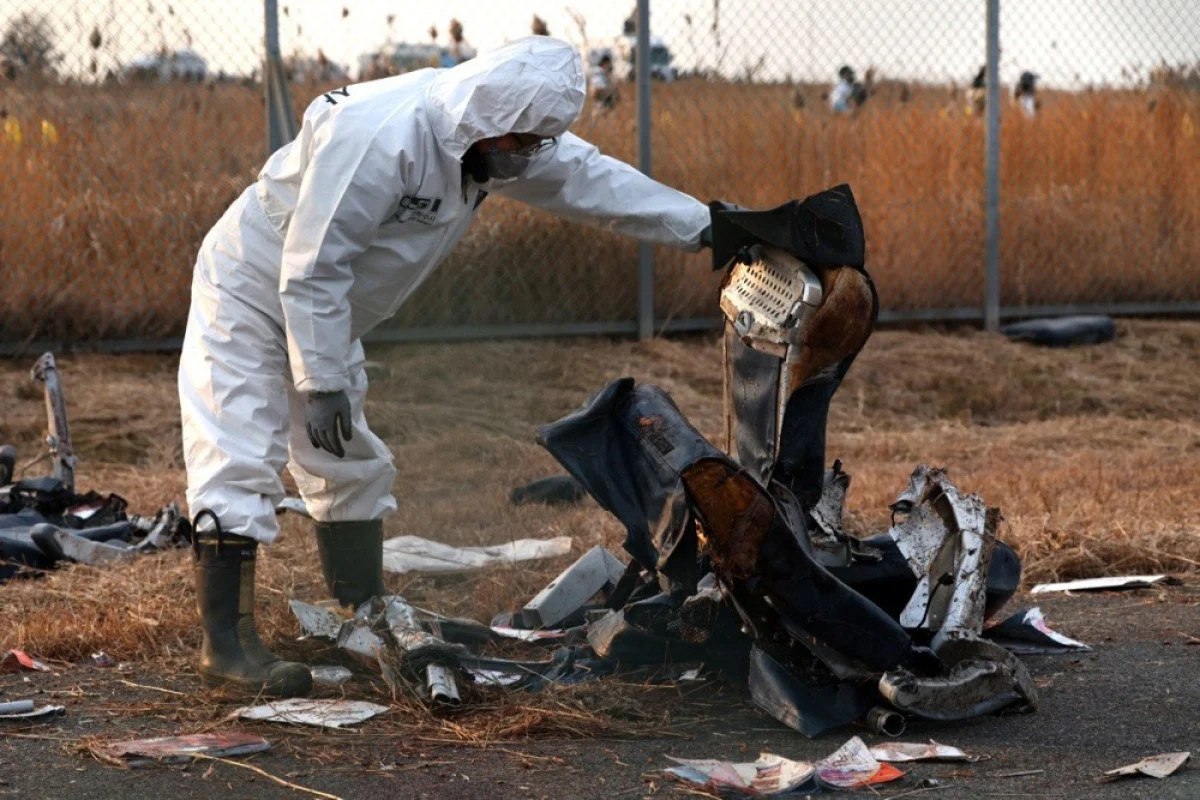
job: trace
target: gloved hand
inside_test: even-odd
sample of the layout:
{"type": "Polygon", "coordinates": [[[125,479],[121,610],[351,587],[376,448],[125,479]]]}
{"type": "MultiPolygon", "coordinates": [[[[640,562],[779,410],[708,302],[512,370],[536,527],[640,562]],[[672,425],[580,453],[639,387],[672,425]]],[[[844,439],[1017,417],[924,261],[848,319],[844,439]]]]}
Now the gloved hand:
{"type": "Polygon", "coordinates": [[[344,457],[344,450],[339,434],[348,442],[352,437],[350,400],[344,390],[333,392],[312,392],[308,394],[306,410],[306,430],[314,447],[328,451],[340,458],[344,457]]]}

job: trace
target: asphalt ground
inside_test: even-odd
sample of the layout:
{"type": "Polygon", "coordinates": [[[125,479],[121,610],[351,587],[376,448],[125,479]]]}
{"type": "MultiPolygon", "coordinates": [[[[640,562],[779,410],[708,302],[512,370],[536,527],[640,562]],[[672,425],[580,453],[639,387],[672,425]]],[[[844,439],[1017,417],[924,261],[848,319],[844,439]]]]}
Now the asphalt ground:
{"type": "MultiPolygon", "coordinates": [[[[134,673],[71,665],[55,672],[0,676],[0,700],[28,698],[67,706],[66,715],[38,726],[0,728],[0,798],[113,797],[153,800],[164,798],[288,798],[322,796],[349,798],[622,798],[686,796],[687,790],[662,778],[667,756],[751,761],[763,750],[802,760],[820,759],[857,734],[870,745],[884,740],[864,730],[848,728],[811,740],[789,730],[756,710],[741,691],[711,684],[669,687],[647,694],[647,703],[661,705],[677,723],[649,739],[545,738],[473,745],[372,735],[373,722],[328,735],[269,723],[235,723],[216,717],[201,727],[185,714],[186,728],[161,711],[175,697],[181,710],[203,694],[193,673],[166,677],[138,664],[134,673]],[[223,762],[124,769],[97,761],[85,752],[87,742],[194,732],[239,729],[261,734],[273,742],[271,751],[237,760],[262,772],[223,762]],[[267,774],[311,791],[278,785],[267,774]]],[[[858,796],[954,798],[1198,798],[1200,789],[1200,588],[1187,585],[1123,592],[1017,597],[1009,608],[1040,605],[1053,628],[1092,644],[1092,653],[1025,658],[1042,694],[1036,714],[991,716],[957,723],[911,722],[902,741],[937,740],[981,757],[973,763],[917,763],[900,765],[907,775],[897,782],[857,792],[858,796]],[[1194,759],[1165,780],[1142,777],[1101,783],[1101,773],[1156,753],[1191,750],[1194,759]]]]}

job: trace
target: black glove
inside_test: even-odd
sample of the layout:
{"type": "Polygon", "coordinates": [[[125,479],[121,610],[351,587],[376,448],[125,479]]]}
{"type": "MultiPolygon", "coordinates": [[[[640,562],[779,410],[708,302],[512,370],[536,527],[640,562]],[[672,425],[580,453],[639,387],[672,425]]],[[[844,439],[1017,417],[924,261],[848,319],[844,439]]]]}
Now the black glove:
{"type": "Polygon", "coordinates": [[[701,247],[707,247],[713,250],[713,271],[724,269],[730,257],[723,246],[719,253],[714,246],[714,228],[722,231],[722,237],[729,228],[729,224],[723,217],[723,212],[744,210],[738,205],[722,201],[714,200],[707,203],[710,210],[710,223],[701,236],[701,247]]]}
{"type": "Polygon", "coordinates": [[[350,402],[345,390],[333,392],[312,392],[308,394],[306,410],[306,430],[314,447],[328,451],[340,458],[344,457],[344,449],[338,434],[348,442],[352,437],[350,402]]]}

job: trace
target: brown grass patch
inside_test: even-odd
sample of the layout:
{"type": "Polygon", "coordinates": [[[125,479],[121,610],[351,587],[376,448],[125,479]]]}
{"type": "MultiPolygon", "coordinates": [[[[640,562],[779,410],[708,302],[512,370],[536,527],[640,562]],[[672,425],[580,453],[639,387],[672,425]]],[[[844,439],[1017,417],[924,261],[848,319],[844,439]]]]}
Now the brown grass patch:
{"type": "MultiPolygon", "coordinates": [[[[0,339],[178,336],[184,324],[192,263],[203,236],[264,162],[259,94],[244,86],[24,87],[6,87],[6,106],[29,135],[20,148],[1,143],[0,266],[6,289],[0,296],[0,339]],[[62,137],[55,146],[36,140],[42,118],[55,123],[62,137]]],[[[804,112],[793,109],[789,87],[683,81],[654,87],[655,177],[701,199],[720,198],[763,209],[844,181],[852,184],[863,212],[873,273],[886,309],[979,306],[983,292],[983,123],[965,115],[950,89],[920,88],[909,103],[885,92],[852,118],[832,117],[814,95],[804,112]]],[[[1036,122],[1007,115],[1003,131],[1002,253],[1004,301],[1011,304],[1192,300],[1200,277],[1200,93],[1178,91],[1143,92],[1097,91],[1084,94],[1046,94],[1036,122]]],[[[589,231],[526,206],[491,198],[467,238],[399,316],[398,324],[550,322],[634,319],[636,306],[636,244],[611,234],[589,231]]],[[[719,279],[706,271],[705,256],[662,250],[656,257],[658,316],[712,316],[711,297],[719,279]]],[[[573,130],[621,160],[636,162],[633,96],[608,115],[585,112],[573,130]]],[[[319,92],[317,87],[295,87],[298,110],[319,92]]]]}

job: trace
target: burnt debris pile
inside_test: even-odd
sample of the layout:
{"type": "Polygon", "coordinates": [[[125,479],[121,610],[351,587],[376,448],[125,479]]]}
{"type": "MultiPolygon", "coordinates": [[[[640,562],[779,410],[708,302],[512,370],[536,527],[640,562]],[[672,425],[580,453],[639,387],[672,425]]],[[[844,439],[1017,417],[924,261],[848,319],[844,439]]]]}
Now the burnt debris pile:
{"type": "Polygon", "coordinates": [[[191,528],[174,502],[151,515],[127,514],[128,501],[118,495],[75,490],[75,455],[71,444],[65,399],[58,367],[52,354],[46,353],[37,360],[32,371],[32,379],[43,386],[47,417],[46,454],[21,466],[16,448],[7,444],[0,446],[0,584],[15,576],[35,576],[63,561],[99,565],[127,562],[140,554],[186,544],[191,528]],[[52,466],[50,475],[25,477],[24,472],[48,458],[52,466]]]}

